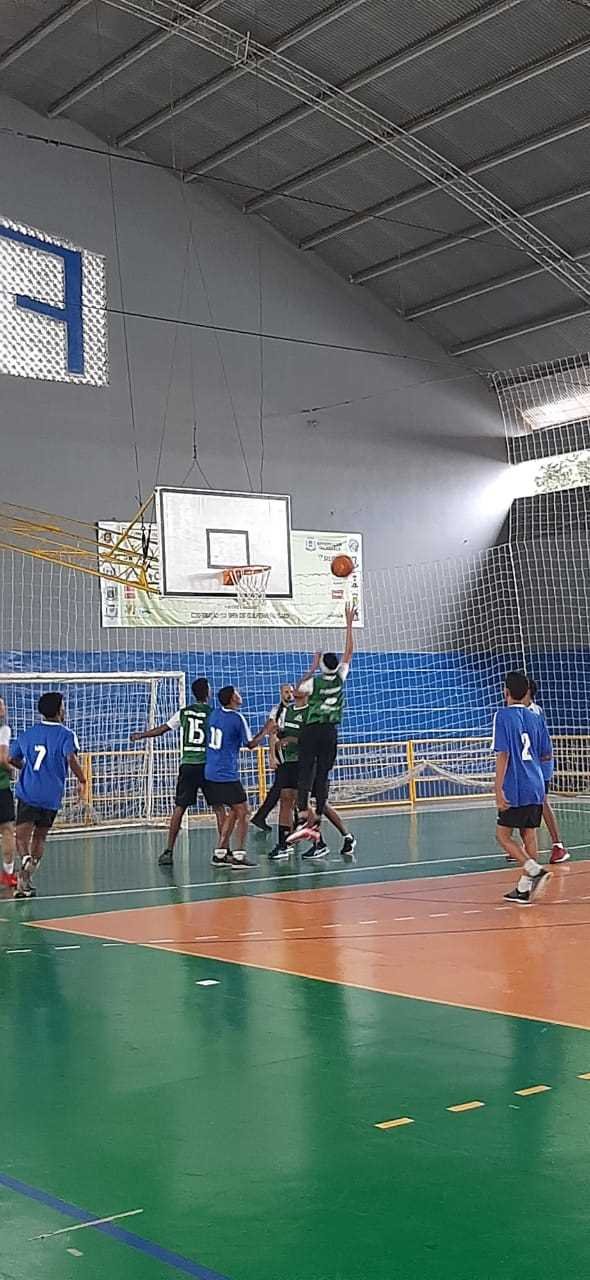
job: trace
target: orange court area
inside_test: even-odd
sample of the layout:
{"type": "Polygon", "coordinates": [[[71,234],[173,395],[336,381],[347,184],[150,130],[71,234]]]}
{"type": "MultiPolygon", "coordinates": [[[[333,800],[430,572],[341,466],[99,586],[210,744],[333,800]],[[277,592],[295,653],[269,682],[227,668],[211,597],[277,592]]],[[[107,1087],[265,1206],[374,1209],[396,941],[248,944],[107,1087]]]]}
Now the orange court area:
{"type": "Polygon", "coordinates": [[[515,870],[278,893],[118,911],[38,922],[34,927],[147,946],[408,997],[590,1029],[590,982],[587,959],[590,949],[590,865],[579,864],[556,870],[543,902],[525,909],[503,902],[503,893],[515,883],[515,870]]]}

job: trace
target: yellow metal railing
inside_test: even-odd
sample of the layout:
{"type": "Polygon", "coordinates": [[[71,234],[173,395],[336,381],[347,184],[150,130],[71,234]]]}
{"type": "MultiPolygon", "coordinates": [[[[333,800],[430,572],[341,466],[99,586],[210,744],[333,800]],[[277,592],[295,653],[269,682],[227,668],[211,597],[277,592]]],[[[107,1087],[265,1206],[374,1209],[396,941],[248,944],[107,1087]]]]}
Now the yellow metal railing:
{"type": "MultiPolygon", "coordinates": [[[[427,802],[489,798],[493,795],[494,758],[489,737],[414,738],[396,742],[341,743],[332,777],[331,795],[338,806],[352,809],[406,807],[414,809],[427,802]]],[[[85,752],[80,760],[88,781],[88,807],[92,816],[78,814],[73,783],[69,788],[58,825],[77,829],[93,822],[108,826],[166,822],[173,802],[178,766],[178,751],[156,739],[150,757],[144,750],[129,748],[119,751],[98,749],[85,752]]],[[[590,796],[590,735],[556,735],[553,740],[556,764],[553,789],[559,796],[590,796]]],[[[242,778],[252,808],[258,807],[267,794],[270,778],[268,750],[260,746],[253,752],[244,751],[241,768],[242,778]]],[[[207,812],[201,797],[196,809],[197,815],[207,812]]]]}

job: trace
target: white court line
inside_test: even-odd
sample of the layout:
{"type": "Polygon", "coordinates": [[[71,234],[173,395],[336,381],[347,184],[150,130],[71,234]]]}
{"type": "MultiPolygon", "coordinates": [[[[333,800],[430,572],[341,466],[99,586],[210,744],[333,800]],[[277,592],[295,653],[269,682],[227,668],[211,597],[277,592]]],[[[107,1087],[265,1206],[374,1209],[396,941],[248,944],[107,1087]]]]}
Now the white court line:
{"type": "Polygon", "coordinates": [[[377,924],[379,920],[373,919],[369,920],[361,920],[357,922],[360,925],[368,925],[377,924]]]}
{"type": "Polygon", "coordinates": [[[450,913],[444,912],[446,913],[431,913],[429,914],[429,918],[438,918],[447,917],[450,913]]]}
{"type": "Polygon", "coordinates": [[[52,1232],[42,1234],[36,1237],[30,1238],[33,1240],[43,1240],[64,1234],[105,1224],[125,1218],[141,1214],[145,1211],[142,1208],[134,1210],[120,1213],[83,1223],[76,1224],[72,1226],[65,1227],[52,1232]]]}
{"type": "Polygon", "coordinates": [[[344,927],[345,922],[338,922],[334,923],[331,923],[323,925],[322,927],[331,929],[333,928],[344,927]]]}
{"type": "Polygon", "coordinates": [[[242,932],[237,936],[242,937],[255,937],[262,936],[262,930],[258,931],[250,931],[242,932]]]}
{"type": "Polygon", "coordinates": [[[296,932],[300,932],[304,931],[304,927],[292,927],[284,928],[282,931],[286,933],[296,932]]]}
{"type": "Polygon", "coordinates": [[[33,949],[7,949],[5,953],[10,955],[13,954],[31,954],[33,949]]]}
{"type": "Polygon", "coordinates": [[[54,946],[54,949],[58,951],[63,951],[77,949],[81,949],[81,944],[69,944],[67,945],[60,945],[54,946]]]}
{"type": "Polygon", "coordinates": [[[209,936],[199,936],[194,938],[195,941],[204,941],[206,942],[219,940],[219,935],[213,935],[209,936]]]}
{"type": "Polygon", "coordinates": [[[102,946],[106,948],[111,947],[116,947],[124,945],[123,943],[119,942],[104,942],[103,941],[102,946]]]}
{"type": "Polygon", "coordinates": [[[394,918],[394,922],[398,922],[413,921],[415,918],[415,916],[408,916],[404,917],[396,917],[394,918]]]}
{"type": "MultiPolygon", "coordinates": [[[[415,870],[421,867],[447,865],[455,865],[480,861],[501,861],[503,866],[481,874],[498,874],[506,870],[505,854],[472,855],[424,860],[417,862],[396,862],[365,865],[349,866],[333,869],[322,869],[322,879],[332,876],[361,874],[374,871],[378,872],[390,869],[402,869],[415,870]]],[[[204,888],[210,890],[225,889],[229,881],[218,884],[211,880],[203,882],[192,882],[167,886],[96,891],[80,893],[41,895],[36,897],[35,902],[51,901],[80,900],[104,896],[108,897],[147,893],[165,893],[204,888]]],[[[246,879],[240,881],[240,885],[262,884],[295,879],[310,878],[317,882],[318,870],[306,872],[293,872],[246,879]]],[[[590,843],[574,846],[570,846],[570,850],[590,849],[590,843]]],[[[453,873],[445,873],[436,879],[455,878],[453,873]]],[[[8,899],[2,906],[12,905],[16,900],[8,899]]],[[[412,880],[419,884],[421,877],[415,875],[412,880]]],[[[35,924],[42,925],[42,920],[35,920],[35,924]]],[[[33,922],[25,921],[27,925],[33,922]]],[[[108,911],[103,914],[112,914],[108,911]]]]}
{"type": "Polygon", "coordinates": [[[467,909],[469,910],[464,910],[463,914],[477,914],[481,913],[481,909],[467,909]]]}
{"type": "Polygon", "coordinates": [[[74,1248],[70,1248],[65,1251],[69,1254],[74,1257],[80,1258],[84,1256],[82,1252],[74,1248]]]}

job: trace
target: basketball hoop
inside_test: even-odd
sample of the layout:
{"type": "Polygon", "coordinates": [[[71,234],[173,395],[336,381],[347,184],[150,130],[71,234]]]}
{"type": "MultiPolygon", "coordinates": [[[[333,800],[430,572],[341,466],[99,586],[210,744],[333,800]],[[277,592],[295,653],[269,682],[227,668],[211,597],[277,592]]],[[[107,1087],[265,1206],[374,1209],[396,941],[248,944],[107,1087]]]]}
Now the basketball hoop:
{"type": "Polygon", "coordinates": [[[247,566],[228,566],[223,571],[223,586],[235,586],[237,602],[240,606],[254,611],[265,602],[271,566],[249,565],[247,566]]]}

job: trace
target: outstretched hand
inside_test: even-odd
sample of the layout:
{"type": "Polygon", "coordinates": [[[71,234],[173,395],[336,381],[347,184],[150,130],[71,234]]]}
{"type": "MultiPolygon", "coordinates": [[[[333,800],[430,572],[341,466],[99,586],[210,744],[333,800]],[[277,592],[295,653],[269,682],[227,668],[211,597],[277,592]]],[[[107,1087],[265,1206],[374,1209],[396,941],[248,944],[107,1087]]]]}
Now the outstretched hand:
{"type": "Polygon", "coordinates": [[[143,738],[143,734],[141,731],[137,731],[130,734],[130,741],[135,742],[139,741],[143,738]]]}
{"type": "Polygon", "coordinates": [[[356,606],[354,603],[347,603],[345,606],[345,617],[347,625],[351,625],[358,618],[358,614],[356,606]]]}

